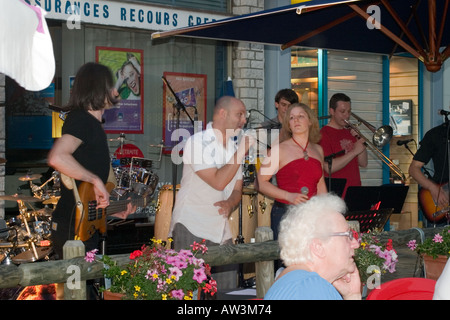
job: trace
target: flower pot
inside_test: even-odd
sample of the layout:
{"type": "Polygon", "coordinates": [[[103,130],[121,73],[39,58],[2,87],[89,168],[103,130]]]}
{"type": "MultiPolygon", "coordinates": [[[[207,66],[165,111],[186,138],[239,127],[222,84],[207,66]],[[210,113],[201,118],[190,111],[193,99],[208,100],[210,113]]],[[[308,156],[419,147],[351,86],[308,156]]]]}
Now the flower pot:
{"type": "Polygon", "coordinates": [[[103,299],[106,300],[122,300],[124,295],[125,294],[119,293],[114,293],[108,290],[105,290],[103,293],[103,299]]]}
{"type": "Polygon", "coordinates": [[[448,257],[443,255],[439,255],[436,259],[433,259],[433,257],[428,255],[423,255],[423,259],[425,267],[426,277],[426,278],[430,279],[437,280],[441,274],[447,262],[448,258],[448,257]]]}

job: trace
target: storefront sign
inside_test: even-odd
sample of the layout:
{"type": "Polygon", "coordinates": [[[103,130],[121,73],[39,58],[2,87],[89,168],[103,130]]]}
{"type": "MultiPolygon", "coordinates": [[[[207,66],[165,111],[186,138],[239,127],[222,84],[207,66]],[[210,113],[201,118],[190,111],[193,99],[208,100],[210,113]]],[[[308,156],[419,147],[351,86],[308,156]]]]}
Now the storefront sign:
{"type": "Polygon", "coordinates": [[[42,7],[47,13],[46,18],[51,19],[66,20],[68,28],[72,29],[81,28],[80,22],[107,25],[163,31],[206,23],[230,17],[226,15],[192,11],[175,8],[168,8],[151,5],[124,2],[100,0],[26,0],[27,3],[42,7]]]}

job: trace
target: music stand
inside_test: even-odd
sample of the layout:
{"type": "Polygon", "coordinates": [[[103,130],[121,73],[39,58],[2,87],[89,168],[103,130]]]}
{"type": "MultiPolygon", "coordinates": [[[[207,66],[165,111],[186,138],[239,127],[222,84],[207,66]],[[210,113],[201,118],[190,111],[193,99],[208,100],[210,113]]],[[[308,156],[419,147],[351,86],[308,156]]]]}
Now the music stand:
{"type": "Polygon", "coordinates": [[[344,191],[346,185],[347,179],[339,178],[333,178],[325,177],[325,181],[328,191],[328,192],[332,192],[336,194],[337,196],[342,197],[342,195],[344,191]]]}
{"type": "Polygon", "coordinates": [[[345,218],[350,221],[355,220],[359,222],[360,226],[360,232],[365,233],[371,230],[377,229],[378,230],[382,230],[389,219],[393,211],[393,208],[384,208],[386,209],[370,210],[347,212],[345,218]]]}
{"type": "Polygon", "coordinates": [[[347,205],[348,211],[345,217],[348,220],[357,220],[360,224],[360,232],[366,232],[372,229],[382,229],[389,219],[392,213],[400,213],[404,204],[409,187],[410,186],[398,185],[383,185],[381,186],[364,186],[358,187],[352,186],[347,188],[345,199],[347,205]],[[371,206],[380,203],[378,210],[370,210],[371,206]]]}
{"type": "Polygon", "coordinates": [[[347,188],[345,199],[347,205],[348,211],[352,212],[355,211],[369,210],[375,203],[381,202],[379,209],[387,209],[392,208],[394,213],[400,213],[403,207],[409,188],[409,186],[392,184],[394,185],[370,186],[361,186],[357,187],[353,186],[347,188]]]}

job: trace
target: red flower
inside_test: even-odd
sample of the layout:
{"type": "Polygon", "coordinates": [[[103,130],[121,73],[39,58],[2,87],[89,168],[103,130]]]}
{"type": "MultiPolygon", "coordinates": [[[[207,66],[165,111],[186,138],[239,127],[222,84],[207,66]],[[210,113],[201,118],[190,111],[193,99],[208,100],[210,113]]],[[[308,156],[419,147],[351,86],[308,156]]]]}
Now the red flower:
{"type": "Polygon", "coordinates": [[[136,250],[130,254],[130,259],[132,259],[132,260],[137,258],[141,256],[142,255],[142,251],[138,250],[136,250]]]}
{"type": "Polygon", "coordinates": [[[388,239],[387,243],[386,244],[386,249],[389,251],[393,249],[392,239],[388,239]]]}

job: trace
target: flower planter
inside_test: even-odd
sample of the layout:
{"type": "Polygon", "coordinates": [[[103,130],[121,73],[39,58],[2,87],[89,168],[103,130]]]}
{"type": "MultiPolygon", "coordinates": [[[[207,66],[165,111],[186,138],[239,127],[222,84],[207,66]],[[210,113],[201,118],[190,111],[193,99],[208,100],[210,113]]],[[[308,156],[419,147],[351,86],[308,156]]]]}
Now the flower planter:
{"type": "Polygon", "coordinates": [[[121,293],[114,293],[108,290],[105,290],[103,293],[103,299],[106,300],[122,300],[124,295],[121,293]]]}
{"type": "Polygon", "coordinates": [[[204,239],[199,243],[194,241],[190,248],[178,251],[159,246],[159,241],[152,238],[152,244],[142,246],[140,250],[136,250],[131,253],[128,261],[124,261],[104,255],[99,259],[96,255],[97,250],[87,252],[85,258],[86,262],[103,262],[103,275],[111,281],[110,289],[127,293],[123,295],[118,295],[104,290],[104,300],[119,300],[123,299],[138,300],[184,300],[199,299],[200,293],[204,291],[212,296],[217,292],[217,282],[210,277],[210,268],[202,258],[196,258],[197,253],[205,254],[207,250],[204,239]],[[192,292],[193,287],[195,292],[192,292]]]}
{"type": "Polygon", "coordinates": [[[441,274],[447,262],[448,258],[448,257],[443,255],[439,255],[436,259],[433,259],[433,257],[428,255],[423,255],[423,259],[425,267],[426,277],[426,278],[430,279],[437,280],[441,274]]]}

